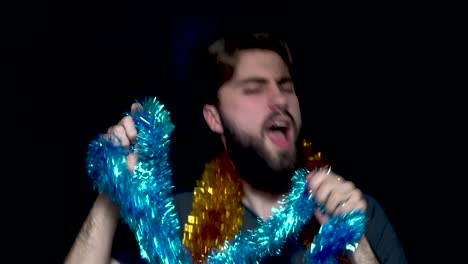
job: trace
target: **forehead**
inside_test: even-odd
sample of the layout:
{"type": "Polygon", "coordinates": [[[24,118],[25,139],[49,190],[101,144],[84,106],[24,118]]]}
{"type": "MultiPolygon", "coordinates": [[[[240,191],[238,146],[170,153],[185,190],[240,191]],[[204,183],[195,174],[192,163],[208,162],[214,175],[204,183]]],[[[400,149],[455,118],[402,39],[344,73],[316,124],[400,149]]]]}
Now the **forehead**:
{"type": "Polygon", "coordinates": [[[255,50],[244,50],[239,52],[238,60],[234,72],[233,78],[235,79],[253,77],[264,77],[266,78],[271,77],[276,78],[289,76],[289,70],[286,64],[279,55],[275,52],[267,50],[253,49],[255,50]]]}

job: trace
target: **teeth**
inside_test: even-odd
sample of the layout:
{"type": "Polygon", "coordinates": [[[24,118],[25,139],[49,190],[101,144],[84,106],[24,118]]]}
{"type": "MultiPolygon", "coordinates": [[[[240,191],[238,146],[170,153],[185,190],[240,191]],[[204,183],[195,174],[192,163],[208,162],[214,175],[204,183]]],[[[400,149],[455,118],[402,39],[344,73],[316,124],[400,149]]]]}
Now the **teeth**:
{"type": "Polygon", "coordinates": [[[274,124],[275,127],[286,127],[287,125],[287,123],[283,121],[275,121],[274,124]]]}

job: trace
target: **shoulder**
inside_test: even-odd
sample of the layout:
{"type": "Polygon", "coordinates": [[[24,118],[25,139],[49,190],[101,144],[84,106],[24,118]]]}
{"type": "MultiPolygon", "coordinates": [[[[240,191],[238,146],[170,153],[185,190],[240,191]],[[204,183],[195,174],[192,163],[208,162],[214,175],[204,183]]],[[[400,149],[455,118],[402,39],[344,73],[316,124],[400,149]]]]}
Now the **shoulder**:
{"type": "Polygon", "coordinates": [[[363,194],[365,200],[366,200],[367,204],[367,208],[366,213],[369,223],[368,225],[373,226],[378,225],[376,226],[380,226],[384,224],[387,224],[388,220],[388,219],[384,210],[378,200],[371,195],[367,194],[363,194]]]}
{"type": "Polygon", "coordinates": [[[366,236],[378,259],[383,263],[406,263],[406,257],[398,236],[392,224],[383,208],[377,199],[367,194],[363,194],[368,204],[366,212],[368,220],[366,227],[366,236]]]}
{"type": "Polygon", "coordinates": [[[379,210],[377,211],[383,210],[378,200],[371,195],[366,193],[364,193],[363,196],[367,203],[368,208],[368,212],[370,208],[371,211],[375,210],[379,210]]]}
{"type": "Polygon", "coordinates": [[[386,213],[380,202],[377,199],[371,195],[367,194],[363,194],[364,197],[367,203],[367,208],[366,213],[370,223],[378,222],[378,225],[387,224],[388,220],[386,213]]]}

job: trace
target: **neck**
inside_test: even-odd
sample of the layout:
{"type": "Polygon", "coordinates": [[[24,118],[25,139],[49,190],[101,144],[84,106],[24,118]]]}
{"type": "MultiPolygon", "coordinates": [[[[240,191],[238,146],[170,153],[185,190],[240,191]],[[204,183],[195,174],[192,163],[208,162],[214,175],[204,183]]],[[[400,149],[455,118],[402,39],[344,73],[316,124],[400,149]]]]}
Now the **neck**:
{"type": "Polygon", "coordinates": [[[244,195],[242,198],[242,203],[251,210],[264,221],[268,220],[272,214],[272,209],[279,206],[278,202],[281,200],[282,196],[281,194],[274,194],[264,191],[256,189],[249,184],[243,180],[242,185],[244,195]]]}

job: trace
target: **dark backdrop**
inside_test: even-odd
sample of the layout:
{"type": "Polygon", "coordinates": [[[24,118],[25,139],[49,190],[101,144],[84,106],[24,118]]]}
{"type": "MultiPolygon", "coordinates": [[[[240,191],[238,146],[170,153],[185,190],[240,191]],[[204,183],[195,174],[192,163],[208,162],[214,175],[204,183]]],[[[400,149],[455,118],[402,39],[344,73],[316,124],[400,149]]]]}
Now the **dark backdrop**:
{"type": "MultiPolygon", "coordinates": [[[[205,129],[200,111],[195,111],[186,87],[187,61],[191,48],[199,40],[225,27],[246,28],[278,31],[290,41],[296,63],[306,134],[340,174],[355,181],[357,185],[380,201],[398,232],[410,260],[417,260],[422,256],[415,227],[419,226],[419,219],[427,213],[413,208],[425,196],[411,184],[413,180],[420,178],[425,164],[419,155],[425,151],[419,138],[420,126],[428,117],[413,104],[421,95],[414,86],[416,69],[425,63],[416,60],[414,40],[418,37],[404,18],[405,13],[382,5],[357,6],[348,1],[329,1],[322,3],[271,5],[232,6],[228,13],[227,7],[215,9],[188,3],[161,5],[141,2],[111,1],[40,4],[23,9],[21,15],[12,20],[17,30],[13,30],[13,51],[10,55],[15,97],[3,97],[14,105],[7,111],[15,113],[12,123],[14,130],[7,131],[13,140],[8,140],[16,154],[11,167],[23,177],[15,177],[16,186],[22,186],[21,203],[11,203],[12,211],[21,216],[21,228],[15,230],[15,241],[28,244],[30,254],[15,256],[21,259],[30,256],[51,263],[62,261],[80,227],[96,195],[86,175],[85,164],[87,144],[99,134],[120,120],[133,101],[156,95],[170,111],[176,128],[173,141],[174,182],[176,190],[190,189],[199,175],[201,163],[206,153],[202,145],[205,129]]],[[[25,247],[14,247],[21,252],[25,247]]]]}

